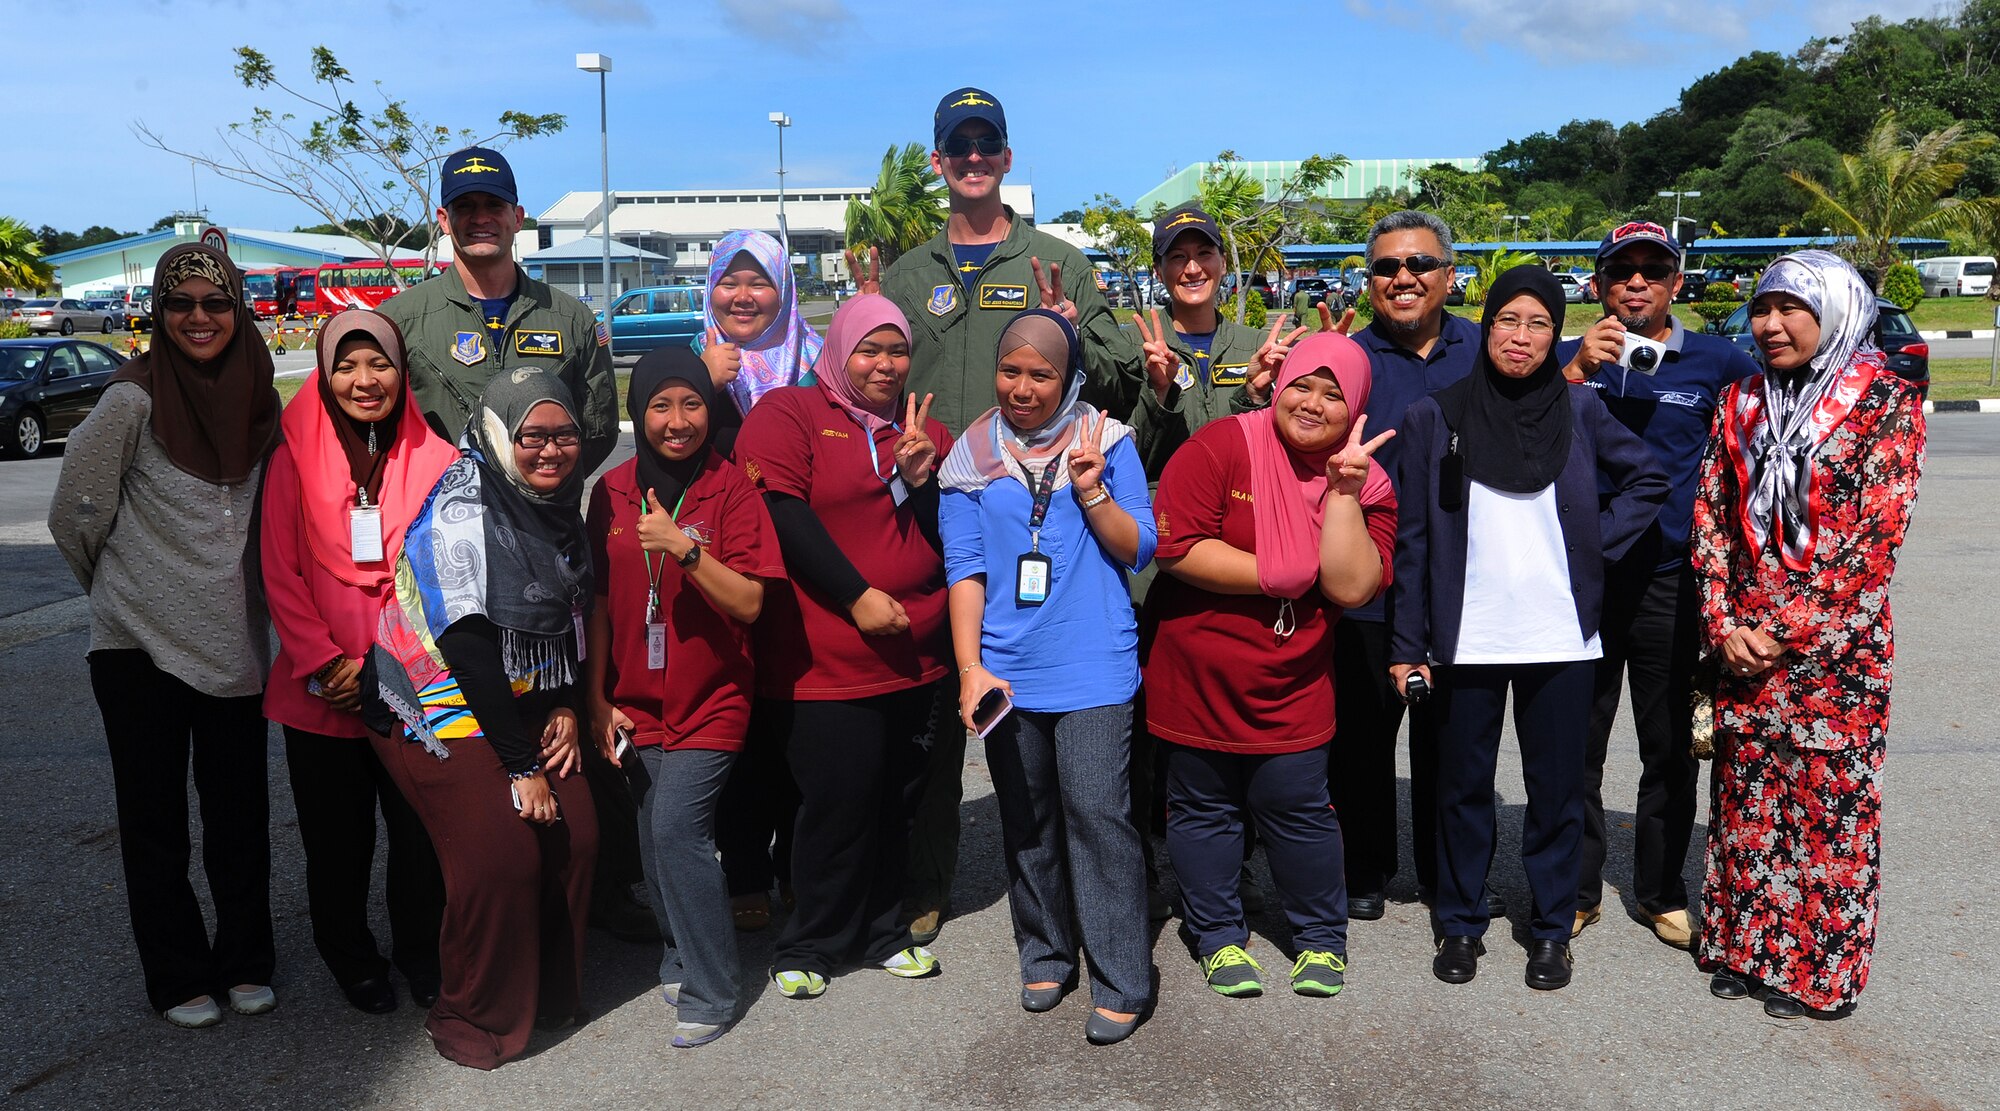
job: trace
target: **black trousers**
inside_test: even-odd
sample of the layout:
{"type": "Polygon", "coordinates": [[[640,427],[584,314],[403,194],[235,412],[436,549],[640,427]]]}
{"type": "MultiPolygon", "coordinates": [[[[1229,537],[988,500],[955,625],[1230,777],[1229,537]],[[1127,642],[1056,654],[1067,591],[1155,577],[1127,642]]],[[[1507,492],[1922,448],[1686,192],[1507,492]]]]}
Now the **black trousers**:
{"type": "Polygon", "coordinates": [[[102,713],[111,760],[129,912],[150,1003],[159,1012],[236,985],[269,985],[276,966],[269,896],[268,728],[258,695],[224,698],[204,694],[158,668],[141,650],[100,650],[88,655],[93,691],[102,713]],[[216,926],[212,942],[188,873],[191,859],[187,789],[190,765],[200,808],[204,868],[214,905],[216,926]]]}
{"type": "Polygon", "coordinates": [[[791,885],[792,840],[801,797],[786,755],[792,720],[790,703],[759,699],[754,704],[745,746],[732,766],[718,805],[715,837],[730,897],[768,892],[776,882],[791,885]]]}
{"type": "Polygon", "coordinates": [[[444,906],[443,877],[429,837],[418,816],[396,786],[366,737],[333,737],[284,726],[287,763],[305,856],[308,905],[315,946],[337,982],[344,986],[386,975],[389,967],[368,924],[378,803],[388,837],[386,902],[395,964],[411,982],[434,986],[439,982],[438,945],[444,906]]]}
{"type": "Polygon", "coordinates": [[[626,783],[625,774],[598,754],[594,745],[581,745],[580,750],[583,775],[595,805],[599,826],[592,892],[595,905],[605,905],[606,901],[627,897],[632,887],[645,879],[640,856],[637,803],[626,783]]]}
{"type": "MultiPolygon", "coordinates": [[[[1380,895],[1399,870],[1395,746],[1406,708],[1389,677],[1387,624],[1344,617],[1335,626],[1336,731],[1329,750],[1329,789],[1344,837],[1347,890],[1353,894],[1380,895]]],[[[1421,890],[1436,891],[1437,715],[1429,704],[1410,708],[1410,814],[1416,876],[1421,890]]]]}
{"type": "Polygon", "coordinates": [[[792,882],[797,904],[775,948],[772,968],[829,974],[848,959],[876,965],[912,944],[902,909],[906,859],[912,818],[922,793],[930,758],[922,742],[928,739],[934,687],[928,686],[849,701],[801,701],[775,704],[786,717],[789,762],[803,797],[795,827],[792,882]]]}
{"type": "Polygon", "coordinates": [[[1585,770],[1585,824],[1577,906],[1587,908],[1601,905],[1606,848],[1606,824],[1602,794],[1603,771],[1620,699],[1621,670],[1629,686],[1641,769],[1635,812],[1632,892],[1639,907],[1651,915],[1688,907],[1689,894],[1682,874],[1691,843],[1699,783],[1699,764],[1691,754],[1691,678],[1697,654],[1697,601],[1690,568],[1684,567],[1665,572],[1615,565],[1608,569],[1601,634],[1605,656],[1597,665],[1585,770]]]}
{"type": "Polygon", "coordinates": [[[1534,939],[1568,941],[1572,931],[1582,826],[1583,752],[1594,661],[1452,666],[1433,669],[1439,683],[1435,701],[1440,717],[1438,795],[1438,879],[1434,916],[1443,936],[1482,936],[1489,925],[1485,890],[1496,841],[1495,775],[1508,687],[1513,688],[1515,729],[1521,750],[1527,802],[1520,850],[1533,899],[1531,929],[1534,939]]]}

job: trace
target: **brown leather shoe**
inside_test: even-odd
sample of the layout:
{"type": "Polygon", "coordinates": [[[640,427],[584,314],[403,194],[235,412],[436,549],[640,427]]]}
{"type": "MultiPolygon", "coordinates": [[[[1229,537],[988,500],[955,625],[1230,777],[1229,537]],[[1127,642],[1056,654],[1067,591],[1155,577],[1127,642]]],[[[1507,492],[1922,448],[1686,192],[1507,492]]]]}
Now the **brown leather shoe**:
{"type": "Polygon", "coordinates": [[[1653,931],[1660,940],[1673,947],[1685,950],[1691,947],[1694,932],[1686,909],[1677,909],[1649,916],[1653,931]]]}
{"type": "Polygon", "coordinates": [[[756,892],[731,897],[732,916],[735,927],[740,932],[756,932],[767,928],[771,921],[771,910],[768,893],[756,892]]]}
{"type": "Polygon", "coordinates": [[[1588,926],[1601,921],[1601,905],[1576,911],[1572,931],[1572,938],[1576,937],[1588,926]]]}
{"type": "Polygon", "coordinates": [[[925,945],[935,941],[941,930],[942,908],[932,908],[915,915],[910,925],[912,940],[919,945],[925,945]]]}

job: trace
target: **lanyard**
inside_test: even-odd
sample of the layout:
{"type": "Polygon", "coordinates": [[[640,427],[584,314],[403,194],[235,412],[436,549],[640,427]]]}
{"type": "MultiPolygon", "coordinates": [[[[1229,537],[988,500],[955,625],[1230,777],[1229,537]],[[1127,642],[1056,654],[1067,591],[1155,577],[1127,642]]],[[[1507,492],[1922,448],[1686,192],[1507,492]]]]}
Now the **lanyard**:
{"type": "MultiPolygon", "coordinates": [[[[849,414],[850,418],[860,428],[871,459],[871,473],[876,480],[886,486],[894,483],[899,475],[893,465],[889,477],[884,477],[880,471],[878,454],[872,431],[863,422],[849,414]]],[[[902,431],[900,423],[890,422],[889,426],[899,433],[902,431]]]]}
{"type": "Polygon", "coordinates": [[[1031,533],[1031,551],[1039,553],[1039,533],[1049,508],[1057,472],[1063,462],[1060,455],[1049,463],[1032,488],[1033,506],[1029,522],[1031,533]]]}
{"type": "MultiPolygon", "coordinates": [[[[644,549],[642,544],[641,550],[648,572],[648,597],[646,615],[646,624],[653,623],[658,613],[659,605],[659,595],[658,590],[661,574],[666,564],[664,553],[658,570],[653,567],[653,553],[644,549]]],[[[685,486],[672,511],[672,516],[677,521],[688,491],[685,486]]],[[[640,506],[642,516],[649,512],[646,495],[640,494],[640,506]]]]}

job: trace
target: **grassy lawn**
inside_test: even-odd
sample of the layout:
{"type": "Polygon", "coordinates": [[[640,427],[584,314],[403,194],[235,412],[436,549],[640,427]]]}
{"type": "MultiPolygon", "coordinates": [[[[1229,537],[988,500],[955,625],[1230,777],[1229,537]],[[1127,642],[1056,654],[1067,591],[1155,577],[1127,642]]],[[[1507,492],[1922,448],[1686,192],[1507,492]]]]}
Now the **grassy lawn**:
{"type": "Polygon", "coordinates": [[[1993,329],[1996,303],[1983,297],[1925,298],[1910,314],[1919,330],[1934,330],[1993,329]]]}
{"type": "Polygon", "coordinates": [[[1988,385],[1991,366],[1990,359],[1933,359],[1930,364],[1932,378],[1928,397],[1930,401],[1961,400],[2000,397],[2000,388],[1988,385]]]}

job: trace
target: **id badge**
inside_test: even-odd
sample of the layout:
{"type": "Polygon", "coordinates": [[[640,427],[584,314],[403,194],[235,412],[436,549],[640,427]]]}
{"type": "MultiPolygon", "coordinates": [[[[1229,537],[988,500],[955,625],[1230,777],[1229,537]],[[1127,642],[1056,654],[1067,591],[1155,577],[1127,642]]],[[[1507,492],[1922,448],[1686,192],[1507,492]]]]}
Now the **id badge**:
{"type": "Polygon", "coordinates": [[[573,609],[572,614],[578,662],[583,662],[587,655],[587,647],[583,611],[579,609],[573,609]]]}
{"type": "Polygon", "coordinates": [[[383,533],[380,508],[375,506],[349,508],[350,542],[352,557],[356,563],[378,562],[384,559],[383,533]]]}
{"type": "Polygon", "coordinates": [[[654,622],[647,625],[647,666],[649,670],[663,670],[666,662],[666,629],[663,623],[654,622]]]}
{"type": "Polygon", "coordinates": [[[894,506],[900,506],[907,500],[910,495],[909,489],[899,474],[893,476],[889,484],[894,506]]]}
{"type": "Polygon", "coordinates": [[[1036,553],[1029,553],[1019,556],[1017,563],[1017,603],[1025,605],[1041,605],[1047,600],[1049,589],[1051,562],[1047,556],[1036,553]]]}

